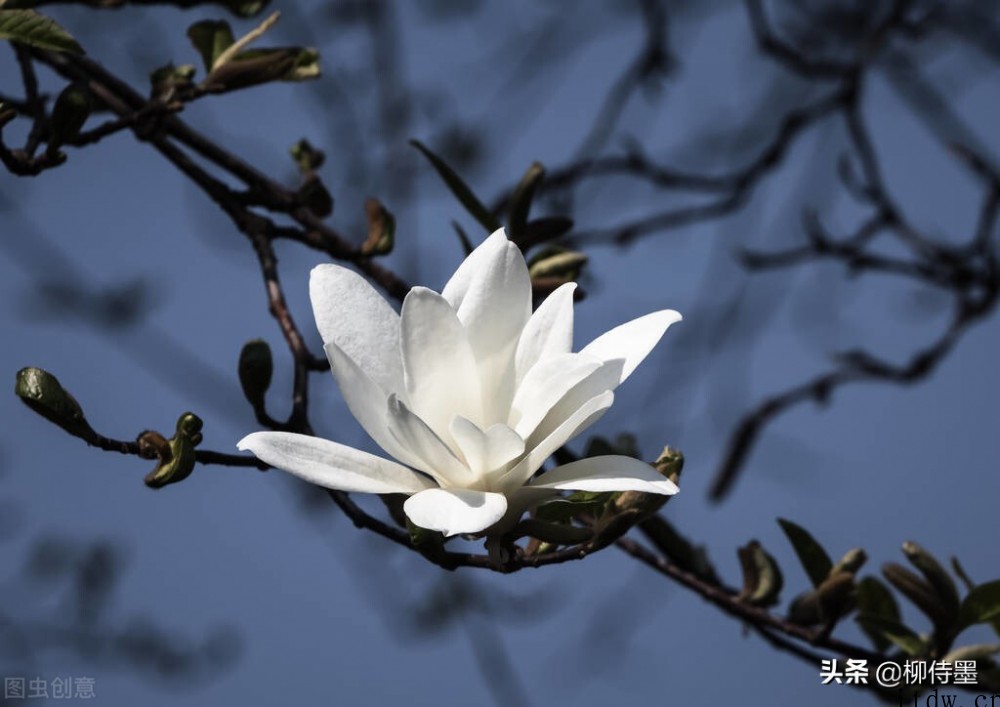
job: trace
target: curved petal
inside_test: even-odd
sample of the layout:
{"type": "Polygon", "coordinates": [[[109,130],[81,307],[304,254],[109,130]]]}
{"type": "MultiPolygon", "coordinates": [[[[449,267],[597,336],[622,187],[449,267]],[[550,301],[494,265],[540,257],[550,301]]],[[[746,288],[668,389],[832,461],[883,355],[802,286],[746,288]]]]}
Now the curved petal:
{"type": "Polygon", "coordinates": [[[334,264],[323,264],[312,269],[310,276],[309,291],[315,320],[324,344],[334,343],[388,393],[403,391],[403,370],[399,350],[399,316],[384,298],[362,277],[350,269],[334,264]]]}
{"type": "Polygon", "coordinates": [[[518,344],[515,357],[516,383],[520,384],[527,372],[537,363],[545,358],[557,354],[569,353],[572,349],[573,326],[574,322],[573,296],[577,286],[575,282],[568,282],[555,289],[538,307],[525,326],[518,344]]]}
{"type": "Polygon", "coordinates": [[[625,359],[619,383],[626,380],[657,343],[670,325],[681,320],[682,316],[674,310],[661,310],[638,318],[618,326],[598,337],[584,348],[580,353],[588,353],[604,360],[625,359]]]}
{"type": "Polygon", "coordinates": [[[583,405],[596,396],[607,391],[613,391],[618,385],[624,363],[623,359],[613,359],[604,363],[571,388],[548,412],[528,438],[527,446],[531,448],[550,435],[583,405]]]}
{"type": "Polygon", "coordinates": [[[503,228],[497,230],[466,258],[443,289],[442,295],[454,309],[468,332],[470,344],[478,362],[486,360],[502,349],[514,346],[531,314],[531,285],[527,267],[520,249],[506,237],[503,228]]]}
{"type": "Polygon", "coordinates": [[[390,493],[413,494],[436,486],[432,481],[399,464],[356,449],[317,437],[285,432],[257,432],[244,437],[236,446],[241,450],[248,450],[267,463],[319,486],[343,491],[381,494],[390,493]]]}
{"type": "Polygon", "coordinates": [[[525,442],[511,427],[500,423],[493,425],[484,431],[464,417],[456,416],[452,421],[450,428],[452,435],[470,467],[477,475],[482,476],[502,468],[525,451],[525,442]]]}
{"type": "Polygon", "coordinates": [[[647,463],[630,457],[615,455],[607,455],[578,460],[555,468],[540,475],[530,484],[528,488],[540,488],[595,492],[636,491],[666,495],[676,494],[679,490],[675,483],[663,476],[647,463]]]}
{"type": "Polygon", "coordinates": [[[462,415],[477,423],[482,419],[482,406],[478,370],[464,329],[455,312],[442,296],[426,288],[414,287],[407,295],[403,303],[401,321],[401,343],[404,372],[410,408],[444,439],[449,433],[450,420],[456,415],[462,415]]]}
{"type": "Polygon", "coordinates": [[[529,451],[521,461],[503,476],[499,480],[497,485],[508,492],[523,486],[542,465],[548,457],[564,444],[598,420],[613,403],[614,393],[606,390],[581,406],[551,433],[529,451]]]}
{"type": "Polygon", "coordinates": [[[465,489],[429,489],[409,497],[404,504],[404,511],[411,521],[419,527],[442,532],[447,536],[463,533],[476,533],[487,529],[503,517],[507,509],[507,501],[503,494],[465,489]]]}
{"type": "Polygon", "coordinates": [[[588,354],[576,353],[566,353],[555,355],[537,363],[527,374],[515,394],[511,407],[511,422],[519,435],[527,438],[555,405],[575,386],[600,368],[602,364],[601,360],[588,354]]]}
{"type": "Polygon", "coordinates": [[[351,413],[372,439],[387,453],[396,459],[415,467],[413,456],[389,433],[387,425],[387,405],[388,393],[364,371],[360,367],[356,362],[334,343],[328,343],[324,347],[334,378],[351,413]]]}
{"type": "Polygon", "coordinates": [[[388,402],[388,428],[390,433],[398,443],[406,449],[415,459],[411,465],[431,475],[442,486],[455,485],[466,485],[474,481],[476,477],[455,455],[451,450],[427,424],[405,406],[395,395],[391,395],[388,402]]]}

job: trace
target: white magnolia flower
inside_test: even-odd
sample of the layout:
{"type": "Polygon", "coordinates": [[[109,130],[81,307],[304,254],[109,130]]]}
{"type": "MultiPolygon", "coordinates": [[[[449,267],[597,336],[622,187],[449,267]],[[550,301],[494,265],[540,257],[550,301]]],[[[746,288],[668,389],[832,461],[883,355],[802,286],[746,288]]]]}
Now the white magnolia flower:
{"type": "Polygon", "coordinates": [[[256,432],[237,444],[266,462],[320,486],[350,492],[407,494],[404,511],[415,525],[450,535],[511,528],[526,509],[565,490],[604,492],[632,490],[669,495],[679,489],[645,462],[624,456],[602,456],[575,461],[533,477],[553,452],[594,423],[612,404],[615,388],[629,376],[681,314],[671,310],[654,312],[614,328],[573,354],[572,349],[574,282],[558,287],[532,314],[530,277],[522,254],[500,228],[466,258],[441,293],[415,286],[405,297],[400,315],[356,272],[334,264],[319,265],[311,272],[310,299],[333,374],[350,410],[374,441],[399,463],[321,438],[285,432],[256,432]]]}

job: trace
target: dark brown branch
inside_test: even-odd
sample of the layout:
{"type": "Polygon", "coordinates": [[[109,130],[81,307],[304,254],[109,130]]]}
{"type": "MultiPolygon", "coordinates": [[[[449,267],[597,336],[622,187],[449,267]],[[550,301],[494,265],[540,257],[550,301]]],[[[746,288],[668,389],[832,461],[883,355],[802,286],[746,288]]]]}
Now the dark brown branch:
{"type": "Polygon", "coordinates": [[[19,65],[26,97],[25,102],[29,114],[32,119],[32,126],[23,149],[28,158],[33,157],[47,129],[47,119],[45,109],[45,101],[39,92],[38,81],[34,69],[32,58],[27,48],[17,43],[11,43],[19,65]]]}
{"type": "Polygon", "coordinates": [[[845,657],[863,659],[880,663],[883,658],[880,654],[823,634],[820,630],[792,623],[771,613],[766,609],[742,602],[736,599],[738,592],[730,588],[710,584],[654,553],[638,542],[630,538],[621,538],[615,543],[619,549],[660,573],[696,593],[731,616],[746,622],[752,626],[772,629],[814,647],[823,648],[845,657]]]}
{"type": "MultiPolygon", "coordinates": [[[[235,467],[254,468],[265,471],[271,467],[255,457],[200,449],[195,449],[195,458],[198,463],[205,465],[217,465],[235,467]]],[[[95,431],[91,430],[80,436],[88,445],[106,451],[135,456],[143,456],[140,452],[139,444],[134,441],[126,441],[107,437],[95,431]]]]}

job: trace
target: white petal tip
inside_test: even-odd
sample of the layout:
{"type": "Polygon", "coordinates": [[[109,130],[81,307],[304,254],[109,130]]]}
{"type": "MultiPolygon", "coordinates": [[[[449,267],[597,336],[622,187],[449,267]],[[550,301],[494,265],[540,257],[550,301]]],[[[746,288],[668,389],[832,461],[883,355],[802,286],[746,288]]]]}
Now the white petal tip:
{"type": "Polygon", "coordinates": [[[420,527],[441,532],[448,537],[464,533],[477,533],[487,529],[502,518],[507,509],[507,500],[503,494],[462,489],[450,489],[432,488],[410,496],[404,503],[404,512],[413,523],[420,527]]]}
{"type": "Polygon", "coordinates": [[[664,495],[674,495],[678,493],[680,489],[676,484],[668,479],[664,479],[663,481],[650,482],[648,492],[664,495]]]}
{"type": "Polygon", "coordinates": [[[682,321],[683,317],[679,311],[668,309],[655,312],[654,314],[658,315],[661,322],[666,326],[682,321]]]}
{"type": "Polygon", "coordinates": [[[251,433],[240,440],[236,445],[237,449],[241,451],[246,451],[248,450],[253,451],[253,438],[259,433],[251,433]]]}

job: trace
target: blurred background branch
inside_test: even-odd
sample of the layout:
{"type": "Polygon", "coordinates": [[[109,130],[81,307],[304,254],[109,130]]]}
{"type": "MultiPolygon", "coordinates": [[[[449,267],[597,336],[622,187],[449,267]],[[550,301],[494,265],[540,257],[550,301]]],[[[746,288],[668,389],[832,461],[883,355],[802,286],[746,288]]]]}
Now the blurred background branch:
{"type": "MultiPolygon", "coordinates": [[[[863,298],[870,279],[900,280],[936,294],[935,331],[909,338],[900,352],[837,344],[826,367],[802,377],[791,371],[777,387],[731,414],[708,496],[722,501],[754,466],[755,450],[779,417],[809,401],[824,405],[846,384],[923,382],[944,365],[973,330],[991,321],[1000,288],[996,225],[1000,199],[1000,176],[991,145],[956,99],[962,83],[938,78],[941,64],[957,56],[960,78],[996,70],[997,3],[923,1],[694,3],[645,0],[603,8],[608,18],[567,17],[563,8],[542,4],[528,20],[498,30],[494,53],[467,59],[499,71],[504,103],[515,105],[546,79],[551,93],[575,58],[625,25],[634,33],[618,46],[627,59],[603,89],[588,92],[580,137],[550,166],[504,173],[487,201],[476,196],[484,165],[524,128],[503,109],[470,119],[448,94],[411,76],[403,44],[414,31],[397,2],[347,0],[318,7],[283,8],[282,34],[297,44],[259,55],[272,63],[207,65],[201,82],[180,63],[158,67],[147,90],[101,57],[84,23],[77,37],[91,55],[13,41],[12,77],[0,90],[0,158],[11,175],[45,178],[86,151],[100,151],[125,131],[154,149],[199,190],[246,239],[255,256],[269,311],[287,348],[289,416],[272,416],[275,401],[245,393],[260,425],[311,434],[310,382],[329,369],[301,329],[279,269],[279,249],[287,242],[353,266],[398,301],[416,278],[409,260],[387,265],[386,258],[411,229],[403,215],[416,208],[422,186],[441,176],[473,221],[505,223],[530,260],[537,295],[570,278],[599,293],[603,282],[587,263],[599,254],[709,226],[757,233],[725,244],[743,272],[730,271],[731,293],[712,282],[685,355],[709,362],[722,345],[747,347],[765,328],[725,342],[734,321],[765,323],[768,313],[743,295],[753,280],[803,272],[823,297],[822,268],[835,265],[863,298]],[[226,94],[293,77],[288,66],[311,66],[308,51],[337,41],[352,42],[347,59],[322,62],[324,81],[296,89],[330,127],[329,151],[299,141],[292,155],[297,172],[277,173],[268,154],[259,166],[232,143],[225,127],[199,117],[206,103],[229,100],[226,94]],[[682,135],[663,140],[684,81],[704,70],[691,64],[688,34],[724,22],[734,46],[752,50],[763,88],[739,97],[723,120],[693,120],[682,135]],[[886,91],[897,97],[899,117],[923,125],[936,149],[966,178],[963,211],[945,225],[928,221],[905,193],[907,180],[935,178],[936,174],[905,174],[891,165],[895,154],[933,148],[894,144],[879,125],[886,91]],[[756,209],[819,142],[818,161],[806,164],[815,181],[780,199],[791,225],[762,230],[756,209]],[[427,169],[407,142],[419,135],[424,152],[448,168],[427,169]]],[[[604,500],[569,517],[569,525],[596,533],[580,543],[519,546],[504,572],[580,559],[612,544],[750,627],[768,643],[813,663],[825,654],[874,660],[901,654],[938,659],[948,655],[959,628],[957,612],[946,620],[929,610],[936,629],[930,637],[885,643],[887,617],[866,608],[854,567],[843,582],[830,567],[813,589],[826,610],[804,623],[778,613],[763,577],[743,571],[744,588],[729,587],[688,541],[664,540],[664,522],[604,500]],[[830,634],[850,612],[884,621],[873,650],[830,634]],[[649,547],[624,534],[636,526],[654,539],[649,547]],[[830,610],[829,592],[844,602],[830,610]]],[[[5,252],[32,273],[45,308],[87,322],[110,337],[148,316],[142,278],[95,287],[44,233],[28,239],[5,236],[5,252]]],[[[456,580],[426,599],[443,616],[461,615],[489,690],[499,704],[525,704],[527,691],[499,638],[481,618],[495,613],[492,603],[456,580]]],[[[353,522],[446,567],[498,568],[486,555],[417,545],[406,531],[337,491],[331,497],[353,522]]],[[[418,10],[437,33],[488,14],[482,3],[428,2],[418,10]]],[[[166,460],[135,442],[106,437],[91,428],[79,437],[100,448],[166,460]]],[[[198,463],[258,466],[254,460],[190,447],[198,463]]],[[[240,18],[259,14],[267,2],[216,2],[240,18]]],[[[161,331],[155,349],[185,351],[187,347],[161,331]]],[[[655,291],[662,283],[649,273],[626,284],[655,291]]],[[[155,3],[82,2],[89,9],[155,3]]],[[[926,578],[936,602],[944,601],[930,573],[926,578]]],[[[3,11],[44,4],[8,2],[3,11]]],[[[479,240],[457,225],[463,244],[479,240]]],[[[197,370],[196,350],[181,355],[197,370]]],[[[983,672],[996,669],[984,654],[983,672]]],[[[168,2],[181,9],[202,3],[168,2]]]]}

